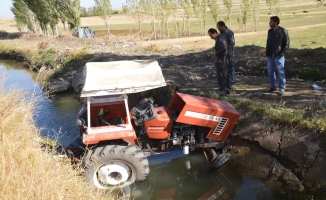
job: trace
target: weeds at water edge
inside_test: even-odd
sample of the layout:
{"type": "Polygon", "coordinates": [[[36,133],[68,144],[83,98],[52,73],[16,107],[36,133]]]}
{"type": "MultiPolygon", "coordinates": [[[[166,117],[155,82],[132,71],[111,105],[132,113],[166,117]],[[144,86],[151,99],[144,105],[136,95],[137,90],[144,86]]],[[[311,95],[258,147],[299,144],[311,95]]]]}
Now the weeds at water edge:
{"type": "Polygon", "coordinates": [[[5,89],[2,82],[0,85],[0,101],[1,105],[0,112],[0,143],[0,191],[2,199],[79,199],[113,199],[106,193],[93,190],[84,182],[78,171],[74,170],[68,161],[60,159],[55,159],[51,153],[44,151],[36,141],[40,136],[39,131],[35,126],[33,119],[33,111],[37,105],[37,101],[33,98],[28,98],[26,93],[14,88],[5,89]]]}

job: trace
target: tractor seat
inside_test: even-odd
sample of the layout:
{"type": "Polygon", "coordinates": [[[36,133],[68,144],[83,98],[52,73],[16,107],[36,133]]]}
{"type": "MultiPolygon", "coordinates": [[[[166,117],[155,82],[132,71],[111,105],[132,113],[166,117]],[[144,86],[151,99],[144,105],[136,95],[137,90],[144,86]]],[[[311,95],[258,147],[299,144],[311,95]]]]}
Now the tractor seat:
{"type": "Polygon", "coordinates": [[[104,119],[106,115],[107,116],[111,112],[110,109],[108,109],[104,110],[103,108],[99,108],[98,110],[98,114],[96,118],[97,120],[98,126],[106,126],[110,125],[110,123],[105,121],[104,119]]]}
{"type": "Polygon", "coordinates": [[[144,122],[147,121],[151,120],[156,118],[156,115],[154,111],[153,102],[154,100],[150,98],[149,99],[145,98],[137,105],[132,108],[130,112],[133,117],[135,124],[138,126],[144,122]]]}
{"type": "Polygon", "coordinates": [[[113,118],[109,120],[109,123],[112,125],[125,124],[125,120],[122,118],[113,118]]]}

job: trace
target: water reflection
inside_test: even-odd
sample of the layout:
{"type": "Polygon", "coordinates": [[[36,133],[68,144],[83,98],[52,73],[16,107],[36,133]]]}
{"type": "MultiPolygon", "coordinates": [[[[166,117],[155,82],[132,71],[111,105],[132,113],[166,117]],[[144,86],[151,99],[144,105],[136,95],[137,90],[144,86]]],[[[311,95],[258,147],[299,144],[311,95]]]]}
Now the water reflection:
{"type": "Polygon", "coordinates": [[[35,117],[36,125],[41,128],[41,135],[51,137],[49,138],[57,139],[63,146],[67,146],[79,136],[79,130],[75,123],[76,119],[76,111],[80,104],[72,95],[57,95],[56,97],[49,99],[45,99],[39,102],[39,107],[37,110],[35,117]]]}
{"type": "Polygon", "coordinates": [[[150,167],[150,174],[147,180],[141,183],[137,183],[132,193],[132,198],[141,200],[145,199],[154,200],[172,199],[171,200],[188,200],[197,199],[199,200],[214,199],[220,200],[225,199],[232,200],[279,199],[284,199],[281,195],[274,191],[259,179],[252,179],[245,175],[240,174],[239,172],[227,164],[224,165],[218,169],[212,169],[210,164],[206,160],[205,156],[199,149],[186,156],[181,153],[183,152],[177,152],[170,154],[166,154],[149,157],[150,167]]]}
{"type": "Polygon", "coordinates": [[[0,59],[0,74],[6,76],[4,83],[4,87],[6,88],[15,87],[22,89],[25,91],[38,93],[41,91],[41,87],[39,85],[33,77],[33,73],[28,69],[22,63],[11,61],[1,61],[0,59]]]}
{"type": "Polygon", "coordinates": [[[75,123],[75,112],[80,105],[80,103],[71,95],[57,95],[53,98],[47,98],[47,96],[42,90],[41,86],[38,84],[32,71],[25,66],[21,63],[12,61],[6,61],[0,60],[0,75],[5,75],[6,77],[4,81],[4,87],[8,89],[12,87],[18,88],[26,92],[31,96],[32,95],[36,97],[37,103],[37,107],[34,118],[37,127],[41,129],[41,135],[53,139],[57,139],[64,146],[68,145],[78,137],[79,130],[75,123]]]}

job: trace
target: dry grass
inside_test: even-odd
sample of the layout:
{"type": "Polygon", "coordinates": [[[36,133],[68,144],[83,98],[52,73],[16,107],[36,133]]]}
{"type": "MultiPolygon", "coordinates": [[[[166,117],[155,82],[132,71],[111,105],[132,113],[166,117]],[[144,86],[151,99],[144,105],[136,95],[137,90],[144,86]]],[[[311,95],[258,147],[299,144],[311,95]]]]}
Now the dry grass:
{"type": "MultiPolygon", "coordinates": [[[[109,194],[93,190],[89,188],[77,171],[73,169],[69,162],[55,157],[50,153],[45,150],[40,148],[40,144],[36,140],[39,136],[39,130],[35,127],[33,119],[33,112],[37,102],[36,98],[25,98],[30,96],[21,91],[14,89],[5,90],[0,82],[0,143],[0,199],[16,199],[14,200],[26,199],[111,199],[109,194]]],[[[5,77],[0,77],[1,81],[5,77]]]]}
{"type": "Polygon", "coordinates": [[[4,30],[8,32],[17,32],[17,28],[15,20],[13,18],[11,19],[4,18],[0,18],[0,30],[1,30],[5,31],[4,30]]]}

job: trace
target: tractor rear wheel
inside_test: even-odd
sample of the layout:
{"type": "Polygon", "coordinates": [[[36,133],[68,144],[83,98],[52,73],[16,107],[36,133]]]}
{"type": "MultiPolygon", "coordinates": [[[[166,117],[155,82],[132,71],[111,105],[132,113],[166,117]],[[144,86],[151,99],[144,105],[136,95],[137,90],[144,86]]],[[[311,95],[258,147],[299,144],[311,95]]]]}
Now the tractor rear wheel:
{"type": "Polygon", "coordinates": [[[149,167],[148,160],[141,149],[137,146],[130,143],[124,142],[117,143],[111,143],[103,146],[99,146],[89,150],[83,160],[84,172],[85,177],[87,181],[92,186],[101,189],[111,189],[117,186],[124,187],[136,181],[141,181],[146,179],[149,173],[149,167]]]}

